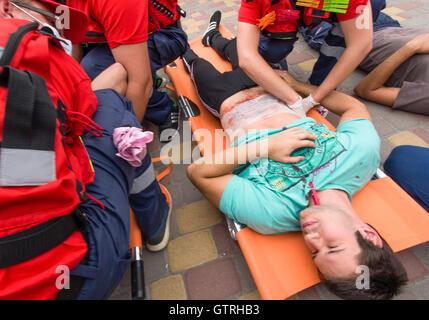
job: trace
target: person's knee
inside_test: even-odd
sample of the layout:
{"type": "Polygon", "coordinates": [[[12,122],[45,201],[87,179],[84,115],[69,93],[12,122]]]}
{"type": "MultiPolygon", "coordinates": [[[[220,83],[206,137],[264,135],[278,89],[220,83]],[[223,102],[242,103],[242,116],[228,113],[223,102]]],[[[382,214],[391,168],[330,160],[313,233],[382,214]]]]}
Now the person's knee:
{"type": "Polygon", "coordinates": [[[384,0],[370,0],[371,5],[372,7],[373,21],[376,21],[381,11],[382,10],[386,8],[386,1],[384,0]]]}
{"type": "Polygon", "coordinates": [[[114,63],[108,68],[104,71],[92,81],[92,87],[93,91],[107,89],[112,89],[116,91],[123,96],[126,94],[128,85],[127,84],[128,74],[126,70],[122,64],[118,63],[114,63]]]}
{"type": "Polygon", "coordinates": [[[403,172],[406,167],[404,167],[405,160],[408,159],[414,147],[406,145],[395,147],[387,159],[384,164],[384,169],[389,176],[393,177],[402,176],[403,172]]]}
{"type": "Polygon", "coordinates": [[[124,96],[127,89],[127,83],[128,75],[127,71],[124,66],[120,63],[116,62],[110,67],[113,78],[116,79],[116,85],[118,86],[118,90],[116,90],[124,96]]]}
{"type": "Polygon", "coordinates": [[[93,80],[97,77],[104,71],[110,67],[115,61],[110,49],[107,44],[100,44],[91,50],[83,57],[81,61],[81,65],[91,80],[93,80]]]}
{"type": "Polygon", "coordinates": [[[259,45],[258,50],[260,54],[267,62],[272,63],[278,63],[289,55],[289,54],[293,49],[294,44],[296,40],[286,40],[270,39],[265,37],[261,37],[259,45]]]}

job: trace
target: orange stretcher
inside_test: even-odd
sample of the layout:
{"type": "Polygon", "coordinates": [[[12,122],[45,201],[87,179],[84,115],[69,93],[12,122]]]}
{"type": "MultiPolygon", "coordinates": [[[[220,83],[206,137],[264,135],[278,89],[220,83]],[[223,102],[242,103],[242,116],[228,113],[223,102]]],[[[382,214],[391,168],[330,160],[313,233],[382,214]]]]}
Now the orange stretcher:
{"type": "MultiPolygon", "coordinates": [[[[270,300],[285,299],[299,292],[320,282],[317,271],[300,232],[296,232],[278,235],[262,235],[247,227],[241,229],[238,225],[227,218],[228,225],[233,237],[237,240],[262,298],[270,300]]],[[[391,179],[378,169],[377,179],[371,181],[353,197],[353,206],[364,221],[375,227],[392,248],[396,252],[412,247],[425,242],[429,241],[429,214],[391,179]]],[[[185,70],[182,61],[179,59],[167,67],[166,71],[173,83],[179,99],[179,103],[191,128],[202,154],[210,154],[220,147],[224,148],[228,147],[228,142],[223,137],[220,122],[205,109],[198,96],[191,78],[185,70]]],[[[200,56],[209,61],[221,72],[231,70],[229,63],[218,56],[213,49],[204,47],[201,43],[201,37],[190,41],[191,48],[200,56]]],[[[318,114],[314,109],[307,114],[317,121],[325,124],[332,130],[336,130],[327,120],[318,114]]],[[[221,33],[226,37],[231,37],[231,33],[221,26],[221,33]]]]}

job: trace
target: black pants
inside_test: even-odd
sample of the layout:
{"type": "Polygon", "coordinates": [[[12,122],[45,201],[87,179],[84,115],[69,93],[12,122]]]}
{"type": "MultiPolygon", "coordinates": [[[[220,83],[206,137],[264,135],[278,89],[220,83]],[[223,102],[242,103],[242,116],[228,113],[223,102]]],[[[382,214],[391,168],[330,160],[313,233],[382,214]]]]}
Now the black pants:
{"type": "Polygon", "coordinates": [[[211,46],[220,56],[230,62],[233,70],[229,72],[221,73],[210,63],[206,60],[197,56],[190,48],[183,57],[183,59],[188,67],[200,98],[207,109],[215,116],[219,118],[220,108],[221,104],[228,98],[240,91],[257,86],[257,84],[247,76],[243,70],[239,67],[237,50],[236,45],[236,39],[231,40],[223,38],[220,33],[213,36],[211,46]]]}

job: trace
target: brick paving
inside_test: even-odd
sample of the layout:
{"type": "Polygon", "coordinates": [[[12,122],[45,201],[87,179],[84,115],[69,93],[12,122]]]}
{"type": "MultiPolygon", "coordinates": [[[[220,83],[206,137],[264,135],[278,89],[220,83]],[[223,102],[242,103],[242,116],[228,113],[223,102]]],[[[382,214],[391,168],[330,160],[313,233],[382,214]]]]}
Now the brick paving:
{"type": "MultiPolygon", "coordinates": [[[[161,182],[168,187],[174,202],[174,212],[172,217],[170,243],[164,251],[156,253],[144,252],[146,293],[147,299],[160,300],[192,300],[196,299],[231,300],[258,300],[260,296],[244,258],[237,243],[230,238],[224,216],[205,199],[186,177],[186,164],[173,165],[173,172],[161,182]]],[[[409,144],[429,147],[429,117],[421,116],[399,111],[370,102],[365,102],[371,114],[382,141],[381,152],[382,164],[396,145],[409,144]]],[[[209,17],[216,9],[223,12],[222,23],[235,34],[240,0],[183,0],[179,3],[187,12],[187,17],[181,21],[190,39],[197,37],[206,29],[209,17]]],[[[410,282],[401,295],[394,299],[429,299],[429,244],[425,243],[397,254],[409,274],[410,282]]],[[[387,0],[388,6],[385,11],[406,26],[414,26],[425,27],[429,26],[429,6],[426,1],[387,0]]],[[[309,48],[300,38],[288,59],[290,72],[301,81],[306,81],[319,53],[309,48]]],[[[295,295],[289,299],[322,300],[338,299],[320,283],[295,295]]],[[[112,294],[111,299],[131,299],[130,276],[128,271],[117,290],[112,294]]],[[[355,71],[338,89],[352,95],[354,87],[364,75],[359,71],[355,71]]],[[[163,145],[155,140],[149,148],[153,157],[158,156],[163,145]]],[[[157,133],[156,127],[148,123],[147,128],[157,133]]],[[[336,118],[331,114],[328,119],[335,124],[336,118]]],[[[164,168],[160,163],[155,166],[158,171],[164,168]]]]}

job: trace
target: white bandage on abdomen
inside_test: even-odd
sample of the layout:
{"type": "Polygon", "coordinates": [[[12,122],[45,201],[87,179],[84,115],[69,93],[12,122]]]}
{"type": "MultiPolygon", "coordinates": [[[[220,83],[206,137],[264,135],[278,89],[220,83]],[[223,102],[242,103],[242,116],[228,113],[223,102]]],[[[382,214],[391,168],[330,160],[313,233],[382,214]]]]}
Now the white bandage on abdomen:
{"type": "Polygon", "coordinates": [[[291,109],[283,102],[270,94],[264,94],[251,100],[246,101],[232,108],[222,116],[221,122],[224,129],[228,134],[230,138],[239,136],[239,132],[246,128],[248,128],[253,124],[275,116],[281,114],[291,114],[301,116],[299,113],[291,109]]]}

